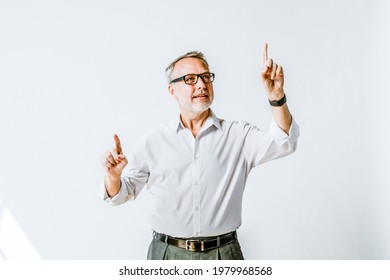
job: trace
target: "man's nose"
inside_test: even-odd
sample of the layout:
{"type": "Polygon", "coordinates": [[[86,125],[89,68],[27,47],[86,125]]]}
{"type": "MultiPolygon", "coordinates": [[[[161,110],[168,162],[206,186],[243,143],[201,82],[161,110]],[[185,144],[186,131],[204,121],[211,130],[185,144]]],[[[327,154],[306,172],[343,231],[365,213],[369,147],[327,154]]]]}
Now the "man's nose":
{"type": "Polygon", "coordinates": [[[206,88],[206,85],[203,80],[201,76],[200,75],[196,84],[196,87],[201,88],[206,88]]]}

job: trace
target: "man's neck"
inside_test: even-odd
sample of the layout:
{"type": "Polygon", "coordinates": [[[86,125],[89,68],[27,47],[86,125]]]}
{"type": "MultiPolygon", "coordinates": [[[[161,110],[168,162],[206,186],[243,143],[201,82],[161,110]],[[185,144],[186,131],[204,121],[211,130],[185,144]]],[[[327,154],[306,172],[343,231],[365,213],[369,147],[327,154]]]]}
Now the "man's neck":
{"type": "Polygon", "coordinates": [[[181,120],[184,126],[191,131],[195,139],[199,132],[209,116],[210,112],[210,109],[208,109],[201,113],[188,112],[184,112],[182,111],[180,115],[181,120]]]}

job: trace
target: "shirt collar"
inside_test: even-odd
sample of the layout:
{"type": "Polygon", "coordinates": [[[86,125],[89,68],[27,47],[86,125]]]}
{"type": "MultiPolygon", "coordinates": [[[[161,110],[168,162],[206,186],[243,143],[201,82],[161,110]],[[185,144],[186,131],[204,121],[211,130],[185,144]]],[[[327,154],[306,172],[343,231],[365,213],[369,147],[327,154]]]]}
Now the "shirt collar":
{"type": "Polygon", "coordinates": [[[221,120],[216,116],[214,112],[210,109],[210,114],[209,118],[211,116],[213,123],[213,125],[222,131],[221,120]]]}
{"type": "MultiPolygon", "coordinates": [[[[220,121],[213,111],[210,108],[210,113],[207,119],[202,128],[202,131],[213,125],[222,131],[222,127],[220,123],[220,121]]],[[[177,132],[181,129],[184,129],[185,127],[181,120],[180,115],[180,113],[177,122],[176,132],[177,132]]]]}

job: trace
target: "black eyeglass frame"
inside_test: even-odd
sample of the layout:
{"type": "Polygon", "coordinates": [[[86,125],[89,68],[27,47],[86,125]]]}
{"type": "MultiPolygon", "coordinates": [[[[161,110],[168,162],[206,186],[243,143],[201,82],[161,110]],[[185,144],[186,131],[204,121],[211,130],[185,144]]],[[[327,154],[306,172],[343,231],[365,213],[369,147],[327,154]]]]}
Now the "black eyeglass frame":
{"type": "Polygon", "coordinates": [[[179,82],[183,80],[185,83],[190,85],[195,84],[198,82],[199,77],[201,77],[202,81],[205,83],[211,83],[213,82],[215,78],[215,74],[210,72],[204,72],[206,73],[198,74],[187,74],[183,76],[177,78],[171,81],[170,83],[174,83],[179,82]],[[193,83],[186,83],[185,81],[185,77],[190,75],[194,75],[197,76],[196,81],[193,83]],[[209,74],[211,78],[210,80],[212,80],[209,82],[205,82],[202,76],[206,74],[209,74]]]}

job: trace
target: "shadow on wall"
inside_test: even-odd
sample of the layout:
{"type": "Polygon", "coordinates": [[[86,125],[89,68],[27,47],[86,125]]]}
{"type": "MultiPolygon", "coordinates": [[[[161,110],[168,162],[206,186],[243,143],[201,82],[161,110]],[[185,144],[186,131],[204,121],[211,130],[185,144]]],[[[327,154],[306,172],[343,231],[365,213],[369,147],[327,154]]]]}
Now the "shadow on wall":
{"type": "Polygon", "coordinates": [[[42,259],[31,242],[20,226],[11,213],[0,200],[0,260],[37,260],[42,259]]]}

